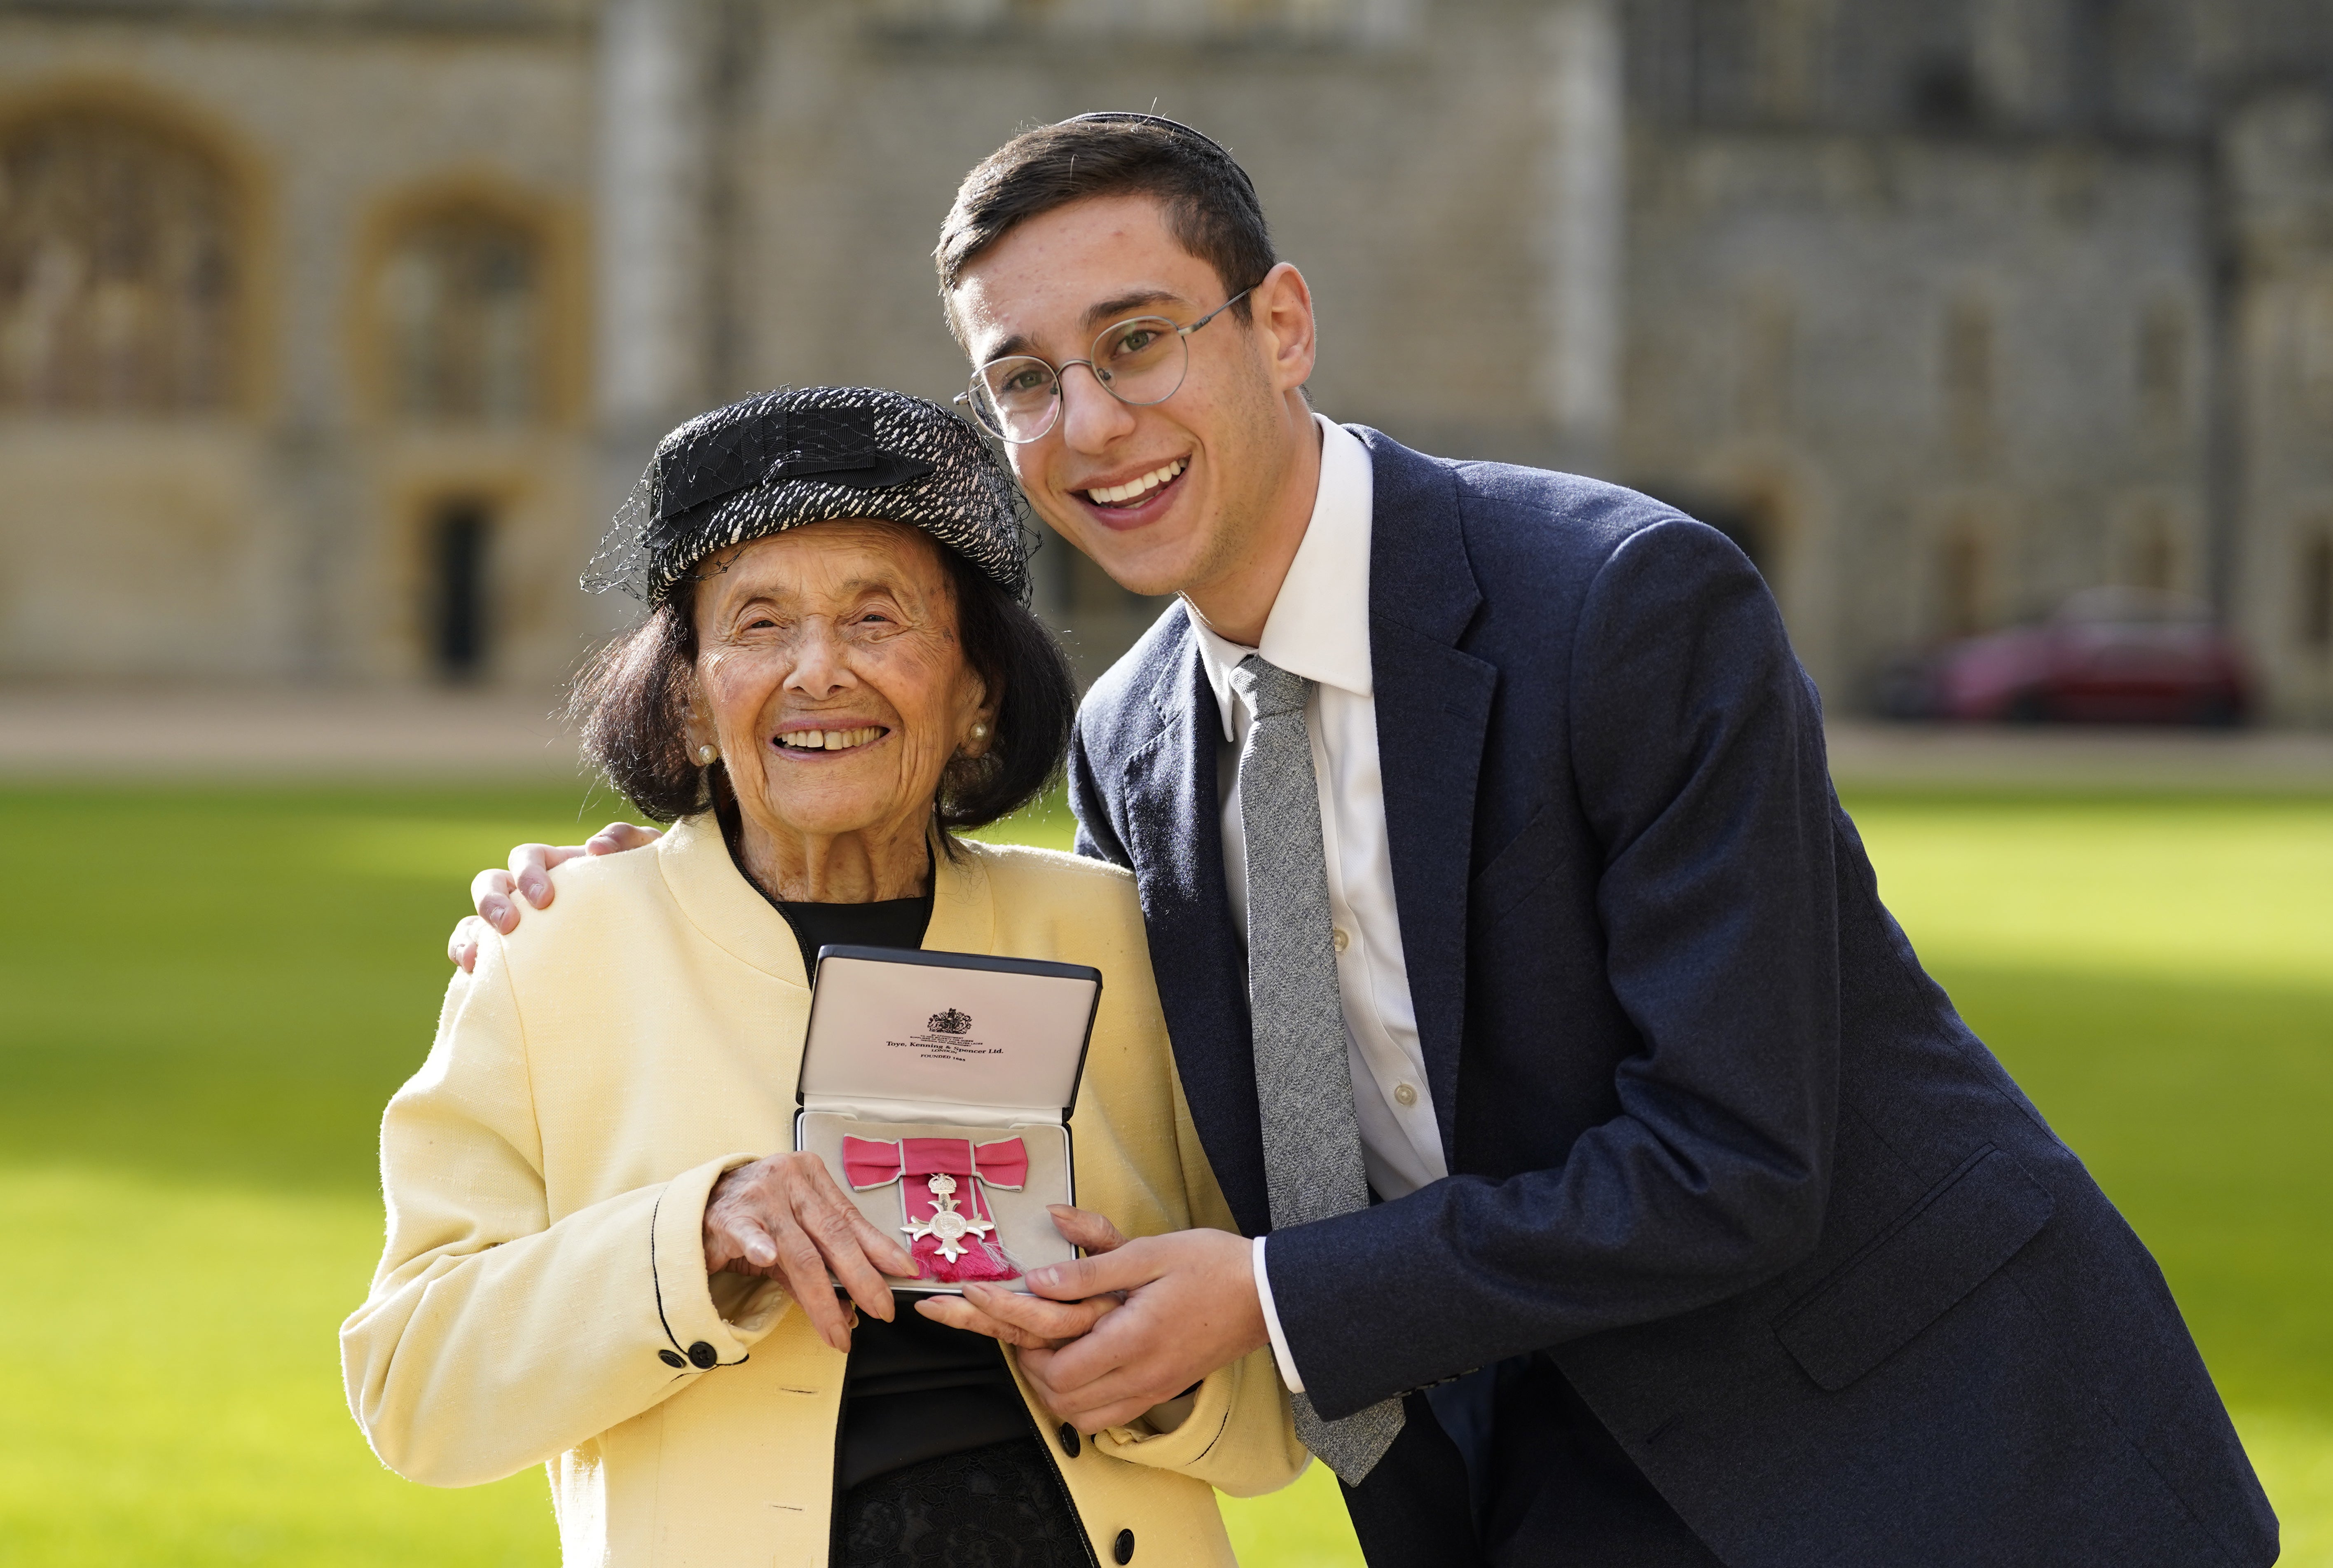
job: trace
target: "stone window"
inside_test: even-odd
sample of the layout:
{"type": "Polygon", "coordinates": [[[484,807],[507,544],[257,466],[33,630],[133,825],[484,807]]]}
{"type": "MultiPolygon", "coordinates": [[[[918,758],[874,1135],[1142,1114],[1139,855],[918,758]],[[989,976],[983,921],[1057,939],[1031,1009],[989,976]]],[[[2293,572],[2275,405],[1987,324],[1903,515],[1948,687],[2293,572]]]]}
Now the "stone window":
{"type": "Polygon", "coordinates": [[[1964,523],[1947,530],[1938,548],[1936,590],[1939,628],[1945,638],[1969,637],[1989,630],[1990,561],[1985,539],[1975,525],[1964,523]]]}
{"type": "Polygon", "coordinates": [[[1780,284],[1770,279],[1747,292],[1739,302],[1736,315],[1738,426],[1745,431],[1777,434],[1788,430],[1793,423],[1797,370],[1797,314],[1792,298],[1780,284]]]}
{"type": "Polygon", "coordinates": [[[2329,524],[2307,540],[2300,553],[2299,570],[2300,603],[2298,629],[2302,646],[2321,653],[2333,649],[2333,524],[2329,524]]]}
{"type": "Polygon", "coordinates": [[[2189,339],[2186,312],[2174,301],[2156,301],[2146,308],[2140,318],[2136,348],[2137,390],[2143,428],[2151,440],[2175,439],[2183,432],[2187,410],[2189,339]]]}
{"type": "Polygon", "coordinates": [[[1764,35],[1757,26],[1758,14],[1746,0],[1682,0],[1686,19],[1686,44],[1692,118],[1705,125],[1728,125],[1754,118],[1759,111],[1759,66],[1764,35]]]}
{"type": "Polygon", "coordinates": [[[530,229],[493,215],[466,212],[441,215],[408,226],[394,245],[379,275],[379,299],[390,411],[418,421],[505,423],[523,420],[538,413],[543,399],[542,267],[539,242],[530,229]]]}
{"type": "Polygon", "coordinates": [[[1766,119],[1791,123],[1801,122],[1821,111],[1832,25],[1832,0],[1761,0],[1755,10],[1756,85],[1759,106],[1766,119]]]}
{"type": "Polygon", "coordinates": [[[1950,304],[1942,325],[1941,370],[1948,435],[1956,455],[1968,461],[1982,458],[1989,450],[1993,434],[1997,390],[1995,323],[1992,310],[1981,299],[1963,298],[1950,304]]]}
{"type": "Polygon", "coordinates": [[[2333,418],[2333,279],[2320,279],[2299,294],[2290,336],[2301,397],[2310,412],[2319,418],[2333,418]]]}
{"type": "Polygon", "coordinates": [[[2173,591],[2179,586],[2180,549],[2175,518],[2162,507],[2149,506],[2141,511],[2127,532],[2121,580],[2139,588],[2161,592],[2173,591]]]}
{"type": "Polygon", "coordinates": [[[1965,52],[1957,49],[1935,51],[1918,57],[1910,66],[1905,77],[1905,93],[1910,121],[1920,129],[1936,132],[1962,132],[1974,128],[1982,118],[1983,103],[1976,67],[1965,52]]]}
{"type": "Polygon", "coordinates": [[[1717,504],[1692,515],[1725,535],[1745,555],[1771,586],[1776,582],[1778,529],[1771,505],[1760,500],[1743,504],[1717,504]]]}
{"type": "Polygon", "coordinates": [[[20,124],[0,139],[0,409],[48,413],[180,414],[221,409],[234,395],[237,284],[234,192],[225,174],[205,155],[155,130],[96,112],[69,111],[20,124]]]}

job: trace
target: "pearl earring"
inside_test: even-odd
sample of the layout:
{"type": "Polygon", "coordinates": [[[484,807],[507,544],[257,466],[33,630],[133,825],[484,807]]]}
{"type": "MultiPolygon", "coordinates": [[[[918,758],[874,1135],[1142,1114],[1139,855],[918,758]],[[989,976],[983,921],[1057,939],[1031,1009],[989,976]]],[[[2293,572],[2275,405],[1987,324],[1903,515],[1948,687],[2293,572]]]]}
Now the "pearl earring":
{"type": "Polygon", "coordinates": [[[970,733],[972,737],[976,740],[985,738],[988,733],[988,726],[984,723],[975,723],[972,727],[970,733]]]}
{"type": "Polygon", "coordinates": [[[700,766],[709,766],[719,758],[718,747],[709,744],[697,746],[696,753],[696,758],[700,766]]]}

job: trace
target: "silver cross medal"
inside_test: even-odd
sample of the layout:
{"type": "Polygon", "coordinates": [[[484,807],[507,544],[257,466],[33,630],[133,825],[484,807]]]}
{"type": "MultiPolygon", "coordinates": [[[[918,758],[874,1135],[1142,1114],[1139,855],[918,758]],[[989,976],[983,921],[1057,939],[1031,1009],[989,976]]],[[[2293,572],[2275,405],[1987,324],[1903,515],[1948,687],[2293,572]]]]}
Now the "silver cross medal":
{"type": "Polygon", "coordinates": [[[927,1221],[912,1221],[901,1227],[914,1240],[935,1237],[942,1257],[952,1264],[966,1251],[960,1238],[976,1232],[984,1241],[994,1227],[991,1221],[975,1218],[958,1210],[953,1195],[956,1189],[955,1178],[945,1172],[930,1176],[926,1185],[935,1197],[935,1211],[927,1221]]]}

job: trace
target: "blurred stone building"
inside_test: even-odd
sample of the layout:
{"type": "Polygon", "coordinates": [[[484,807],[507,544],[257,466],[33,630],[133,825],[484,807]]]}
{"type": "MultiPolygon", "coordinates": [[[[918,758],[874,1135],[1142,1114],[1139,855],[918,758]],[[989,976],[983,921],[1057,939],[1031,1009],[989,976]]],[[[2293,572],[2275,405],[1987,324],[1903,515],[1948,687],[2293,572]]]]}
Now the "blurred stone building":
{"type": "MultiPolygon", "coordinates": [[[[1584,468],[1669,497],[1735,534],[1766,572],[1832,705],[1860,708],[1893,654],[2041,612],[2075,589],[2118,582],[2207,595],[2245,636],[2280,717],[2333,723],[2333,8],[2320,0],[0,0],[0,678],[463,679],[548,688],[622,611],[572,586],[603,518],[663,428],[714,401],[776,383],[865,380],[946,399],[965,370],[940,322],[927,250],[957,178],[1015,128],[1087,109],[1157,105],[1232,144],[1258,179],[1283,255],[1306,268],[1325,318],[1319,406],[1431,450],[1584,468]]],[[[1092,672],[1154,614],[1060,545],[1041,555],[1041,601],[1092,672]]]]}

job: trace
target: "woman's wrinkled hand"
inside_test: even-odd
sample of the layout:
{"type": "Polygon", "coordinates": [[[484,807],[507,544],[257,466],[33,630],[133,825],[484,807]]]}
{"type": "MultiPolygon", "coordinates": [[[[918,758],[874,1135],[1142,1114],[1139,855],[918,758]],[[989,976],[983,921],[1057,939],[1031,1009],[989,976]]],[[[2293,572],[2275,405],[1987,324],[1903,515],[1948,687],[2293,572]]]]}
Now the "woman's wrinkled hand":
{"type": "MultiPolygon", "coordinates": [[[[1056,1302],[978,1282],[966,1284],[963,1297],[930,1296],[917,1303],[917,1310],[926,1317],[1025,1349],[1054,1349],[1085,1334],[1103,1316],[1122,1303],[1122,1296],[1111,1294],[1073,1302],[1056,1302]]],[[[1106,1254],[1125,1245],[1125,1238],[1110,1220],[1101,1215],[1065,1205],[1047,1206],[1058,1233],[1090,1255],[1106,1254]]]]}
{"type": "Polygon", "coordinates": [[[840,1188],[821,1159],[810,1153],[782,1153],[729,1170],[719,1178],[708,1198],[702,1226],[707,1274],[725,1272],[783,1281],[822,1339],[838,1352],[850,1350],[849,1318],[830,1281],[830,1273],[859,1308],[888,1323],[894,1315],[893,1297],[881,1275],[913,1278],[918,1267],[907,1250],[868,1220],[840,1188]]]}

